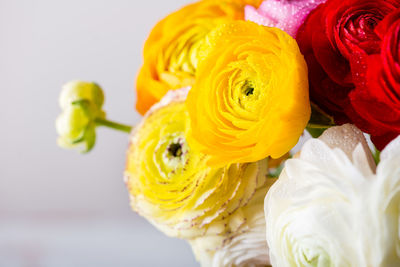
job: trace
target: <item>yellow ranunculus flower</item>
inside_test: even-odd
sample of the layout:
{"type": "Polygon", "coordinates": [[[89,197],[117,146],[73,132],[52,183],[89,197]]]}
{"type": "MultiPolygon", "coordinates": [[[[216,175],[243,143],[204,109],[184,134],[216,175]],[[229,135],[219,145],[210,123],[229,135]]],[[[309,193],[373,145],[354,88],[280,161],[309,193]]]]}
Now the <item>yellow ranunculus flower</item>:
{"type": "Polygon", "coordinates": [[[258,25],[252,22],[235,21],[220,26],[211,32],[207,37],[201,52],[195,83],[187,98],[187,105],[191,121],[191,129],[189,142],[193,148],[211,156],[210,165],[219,165],[234,162],[253,162],[269,156],[276,158],[280,157],[289,151],[297,142],[307,124],[311,113],[308,90],[307,66],[295,40],[283,31],[276,28],[271,28],[258,25]]]}
{"type": "Polygon", "coordinates": [[[198,64],[198,56],[199,48],[203,42],[205,36],[217,25],[229,21],[239,19],[244,19],[244,5],[251,4],[258,7],[262,0],[203,0],[186,6],[179,10],[169,15],[158,23],[153,29],[144,46],[144,62],[138,76],[136,88],[137,90],[137,102],[136,107],[139,113],[144,114],[150,107],[164,96],[168,90],[181,88],[192,85],[198,64]]]}
{"type": "Polygon", "coordinates": [[[264,180],[267,170],[266,160],[254,163],[233,164],[219,168],[211,168],[206,165],[207,156],[193,149],[187,144],[186,137],[189,127],[189,117],[184,100],[185,96],[180,89],[169,93],[157,104],[151,108],[142,121],[134,130],[127,155],[127,161],[125,175],[126,181],[131,197],[131,204],[134,210],[146,218],[167,235],[182,238],[193,238],[210,232],[219,233],[226,230],[223,226],[213,227],[212,223],[225,220],[231,214],[246,204],[252,197],[260,181],[264,180]]]}

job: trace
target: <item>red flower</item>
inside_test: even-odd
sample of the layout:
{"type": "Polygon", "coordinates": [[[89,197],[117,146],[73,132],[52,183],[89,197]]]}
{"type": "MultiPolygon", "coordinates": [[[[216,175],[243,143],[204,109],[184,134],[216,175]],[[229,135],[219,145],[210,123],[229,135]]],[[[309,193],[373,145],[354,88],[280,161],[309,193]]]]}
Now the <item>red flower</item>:
{"type": "Polygon", "coordinates": [[[381,39],[375,32],[375,28],[381,20],[400,5],[400,0],[329,0],[324,4],[322,4],[310,14],[298,32],[297,38],[300,48],[306,59],[309,69],[310,93],[312,101],[329,114],[333,115],[337,123],[352,122],[356,124],[363,119],[354,111],[349,98],[349,93],[355,88],[354,76],[350,68],[360,60],[359,55],[367,55],[379,53],[381,39]]]}
{"type": "Polygon", "coordinates": [[[363,130],[372,134],[374,143],[380,148],[382,148],[395,137],[400,134],[400,8],[385,17],[385,18],[375,29],[377,35],[382,40],[380,54],[368,55],[358,54],[358,60],[364,64],[354,64],[353,69],[353,73],[357,73],[360,78],[355,80],[357,87],[350,95],[352,105],[362,119],[359,127],[363,130]]]}

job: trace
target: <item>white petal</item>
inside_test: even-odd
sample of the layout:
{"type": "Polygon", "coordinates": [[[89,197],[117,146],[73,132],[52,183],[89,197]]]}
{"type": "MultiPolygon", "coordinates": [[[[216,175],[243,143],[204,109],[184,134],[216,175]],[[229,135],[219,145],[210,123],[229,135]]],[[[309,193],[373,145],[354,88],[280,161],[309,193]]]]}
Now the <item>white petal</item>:
{"type": "Polygon", "coordinates": [[[385,160],[389,158],[394,157],[399,154],[400,154],[400,134],[399,136],[388,144],[382,152],[380,156],[381,160],[385,160]]]}
{"type": "MultiPolygon", "coordinates": [[[[304,145],[299,158],[288,160],[279,180],[271,187],[265,199],[266,231],[272,265],[277,267],[296,266],[328,266],[332,267],[353,266],[383,267],[400,266],[400,142],[400,138],[394,141],[382,152],[383,156],[375,174],[370,168],[368,154],[362,142],[351,140],[352,149],[345,152],[330,143],[331,147],[319,140],[314,139],[310,140],[304,145]]],[[[338,142],[337,146],[343,145],[338,142]]]]}

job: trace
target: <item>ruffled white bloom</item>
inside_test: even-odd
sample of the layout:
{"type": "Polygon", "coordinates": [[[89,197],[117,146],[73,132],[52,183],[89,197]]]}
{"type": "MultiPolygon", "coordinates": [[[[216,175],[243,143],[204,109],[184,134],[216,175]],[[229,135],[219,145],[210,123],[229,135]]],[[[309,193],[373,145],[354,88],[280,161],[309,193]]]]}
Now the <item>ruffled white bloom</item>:
{"type": "Polygon", "coordinates": [[[197,259],[203,267],[262,267],[269,266],[269,259],[268,248],[265,236],[265,219],[263,205],[264,207],[264,199],[267,192],[276,179],[268,178],[265,183],[260,186],[257,190],[251,201],[245,206],[237,211],[229,217],[226,224],[219,227],[230,228],[226,235],[216,234],[208,234],[202,237],[197,238],[190,241],[192,248],[197,259]]]}
{"type": "MultiPolygon", "coordinates": [[[[364,143],[355,145],[362,137],[354,131],[345,131],[344,135],[334,141],[330,137],[326,142],[316,139],[310,139],[304,146],[299,157],[288,161],[279,179],[270,189],[265,200],[267,241],[270,248],[271,263],[275,267],[297,266],[340,267],[369,267],[400,266],[400,238],[399,234],[400,206],[400,137],[390,143],[381,154],[381,161],[375,172],[364,143]],[[354,141],[341,144],[340,139],[354,141]]],[[[343,131],[344,127],[335,127],[332,131],[343,131]]]]}

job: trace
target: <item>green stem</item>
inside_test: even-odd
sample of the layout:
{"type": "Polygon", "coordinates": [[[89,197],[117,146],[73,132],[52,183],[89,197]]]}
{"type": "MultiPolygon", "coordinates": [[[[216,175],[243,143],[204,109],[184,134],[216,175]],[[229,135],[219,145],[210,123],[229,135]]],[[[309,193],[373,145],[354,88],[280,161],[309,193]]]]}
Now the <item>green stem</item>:
{"type": "Polygon", "coordinates": [[[312,123],[308,123],[306,129],[310,134],[313,138],[317,138],[322,135],[323,132],[327,129],[331,127],[333,126],[331,126],[320,124],[312,123]]]}
{"type": "Polygon", "coordinates": [[[379,164],[380,160],[380,152],[375,146],[375,153],[373,153],[373,157],[376,164],[377,165],[379,164]]]}
{"type": "Polygon", "coordinates": [[[312,103],[311,106],[312,111],[311,113],[311,117],[306,128],[307,130],[313,138],[317,138],[327,129],[333,126],[335,126],[335,123],[332,117],[328,115],[319,108],[319,107],[312,103]]]}
{"type": "Polygon", "coordinates": [[[128,125],[122,124],[105,119],[103,119],[97,118],[95,121],[98,126],[104,126],[117,130],[128,133],[130,133],[133,127],[132,127],[128,125]]]}
{"type": "Polygon", "coordinates": [[[333,126],[331,125],[318,124],[314,123],[308,123],[307,126],[307,128],[318,129],[327,129],[333,126]]]}

